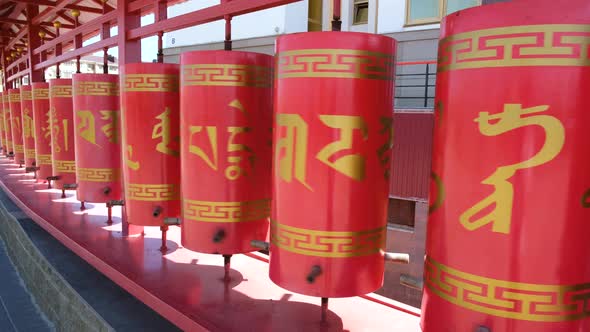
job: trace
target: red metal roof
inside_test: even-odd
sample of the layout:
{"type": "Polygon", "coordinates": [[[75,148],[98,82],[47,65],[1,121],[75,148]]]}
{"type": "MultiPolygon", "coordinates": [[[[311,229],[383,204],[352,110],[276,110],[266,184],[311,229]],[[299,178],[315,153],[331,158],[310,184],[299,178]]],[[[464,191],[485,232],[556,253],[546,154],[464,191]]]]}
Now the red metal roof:
{"type": "Polygon", "coordinates": [[[407,199],[416,200],[428,200],[428,195],[431,161],[434,117],[432,113],[409,113],[399,112],[394,114],[394,138],[393,157],[390,188],[390,196],[407,199]]]}

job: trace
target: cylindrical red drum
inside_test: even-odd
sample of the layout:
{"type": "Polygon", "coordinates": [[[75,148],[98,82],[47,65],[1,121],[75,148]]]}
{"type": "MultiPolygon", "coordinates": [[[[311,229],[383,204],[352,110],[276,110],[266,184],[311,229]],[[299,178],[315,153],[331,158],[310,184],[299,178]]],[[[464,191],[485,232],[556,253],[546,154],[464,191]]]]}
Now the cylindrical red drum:
{"type": "Polygon", "coordinates": [[[64,189],[63,184],[72,185],[76,183],[75,159],[74,136],[74,124],[72,94],[72,79],[53,79],[49,81],[50,99],[50,114],[53,176],[60,177],[55,182],[55,188],[60,189],[64,189]]]}
{"type": "Polygon", "coordinates": [[[122,128],[125,165],[123,171],[125,194],[125,207],[129,223],[144,226],[164,226],[164,217],[180,218],[180,153],[179,92],[179,66],[174,64],[142,63],[140,64],[126,64],[124,70],[121,105],[123,123],[122,128]]]}
{"type": "Polygon", "coordinates": [[[590,331],[590,208],[590,156],[586,151],[590,126],[590,61],[588,49],[590,41],[590,4],[587,0],[557,1],[522,0],[470,9],[449,15],[442,23],[437,80],[435,142],[432,170],[431,203],[427,240],[422,326],[426,332],[489,330],[494,331],[577,332],[590,331]]]}
{"type": "Polygon", "coordinates": [[[15,156],[14,161],[16,164],[23,165],[25,161],[24,147],[23,142],[22,120],[21,101],[20,89],[8,89],[9,98],[9,102],[12,134],[13,150],[15,156]]]}
{"type": "Polygon", "coordinates": [[[31,85],[24,85],[20,87],[21,98],[22,126],[23,140],[23,144],[25,155],[25,166],[28,167],[35,166],[35,138],[33,114],[32,97],[32,89],[31,85]]]}
{"type": "Polygon", "coordinates": [[[271,203],[271,174],[272,80],[273,58],[267,55],[247,52],[200,51],[181,54],[181,160],[183,213],[182,234],[182,246],[194,251],[227,255],[257,250],[249,244],[253,240],[266,240],[271,203]]]}
{"type": "Polygon", "coordinates": [[[271,230],[270,279],[281,287],[299,293],[322,297],[345,297],[368,293],[382,286],[384,271],[384,256],[391,156],[393,119],[395,40],[388,37],[369,34],[341,32],[322,32],[287,35],[277,38],[277,73],[274,93],[275,109],[274,137],[273,208],[271,230]]]}
{"type": "Polygon", "coordinates": [[[7,155],[14,152],[13,150],[12,133],[11,114],[9,104],[9,95],[7,90],[2,93],[2,104],[4,112],[3,115],[4,127],[5,131],[4,133],[6,148],[4,152],[7,155]]]}
{"type": "Polygon", "coordinates": [[[97,74],[73,74],[73,81],[74,89],[73,106],[75,117],[75,146],[77,187],[77,199],[83,202],[105,203],[109,201],[122,199],[122,191],[120,178],[121,166],[121,152],[119,138],[120,134],[119,121],[119,75],[97,74]]]}
{"type": "Polygon", "coordinates": [[[39,169],[37,173],[38,179],[45,179],[52,175],[51,137],[50,122],[49,87],[49,83],[32,83],[33,107],[33,113],[35,136],[35,140],[36,164],[39,169]]]}
{"type": "Polygon", "coordinates": [[[4,117],[5,112],[3,102],[3,97],[4,93],[0,92],[0,137],[1,143],[0,143],[3,153],[6,154],[8,153],[7,146],[7,141],[4,117]]]}

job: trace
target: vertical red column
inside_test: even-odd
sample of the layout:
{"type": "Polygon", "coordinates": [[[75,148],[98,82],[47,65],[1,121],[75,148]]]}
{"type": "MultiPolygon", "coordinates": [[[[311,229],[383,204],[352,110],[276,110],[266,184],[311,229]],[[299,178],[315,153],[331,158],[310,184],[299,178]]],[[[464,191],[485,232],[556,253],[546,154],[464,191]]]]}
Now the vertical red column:
{"type": "Polygon", "coordinates": [[[119,75],[97,74],[74,74],[73,79],[73,109],[75,116],[74,122],[75,132],[74,139],[75,145],[77,189],[77,198],[82,202],[106,203],[112,200],[118,200],[122,199],[120,172],[121,168],[120,134],[119,119],[120,115],[119,106],[119,75]]]}
{"type": "Polygon", "coordinates": [[[180,218],[180,175],[179,66],[174,64],[164,64],[142,63],[140,64],[126,64],[124,70],[121,102],[124,160],[123,171],[125,191],[125,207],[129,224],[144,226],[161,226],[163,233],[168,229],[164,222],[166,218],[180,218]]]}
{"type": "Polygon", "coordinates": [[[181,54],[181,160],[183,216],[182,231],[182,243],[184,247],[195,251],[228,255],[257,250],[249,244],[253,240],[265,240],[268,229],[268,218],[270,214],[270,192],[272,105],[272,78],[273,58],[267,55],[247,52],[202,51],[181,54]]]}
{"type": "Polygon", "coordinates": [[[54,79],[49,81],[50,97],[50,111],[51,133],[52,156],[53,176],[57,178],[55,182],[55,188],[64,190],[64,185],[73,185],[76,183],[75,162],[74,131],[73,106],[72,97],[72,79],[54,79]]]}
{"type": "Polygon", "coordinates": [[[280,36],[277,40],[277,70],[274,94],[275,119],[274,128],[273,212],[271,226],[270,279],[283,288],[303,294],[321,297],[348,297],[371,292],[381,287],[383,281],[390,165],[393,136],[394,65],[396,40],[384,36],[358,33],[335,32],[323,32],[280,36]]]}
{"type": "Polygon", "coordinates": [[[11,113],[9,103],[9,95],[8,91],[5,91],[2,96],[2,102],[4,111],[3,118],[5,129],[6,145],[6,149],[5,153],[8,155],[13,154],[14,152],[12,137],[12,132],[11,113]]]}
{"type": "Polygon", "coordinates": [[[20,93],[20,89],[8,89],[9,97],[10,113],[12,132],[13,149],[15,157],[14,161],[16,162],[21,168],[25,161],[25,158],[23,142],[22,123],[21,98],[20,93]]]}
{"type": "Polygon", "coordinates": [[[38,178],[43,180],[52,175],[51,137],[49,92],[49,83],[33,83],[32,85],[33,103],[33,114],[35,134],[35,142],[36,164],[39,169],[37,174],[38,178]]]}
{"type": "Polygon", "coordinates": [[[35,138],[33,114],[32,101],[32,85],[25,85],[20,88],[21,92],[21,102],[22,122],[23,144],[25,155],[25,167],[31,167],[36,165],[35,160],[35,138]]]}
{"type": "Polygon", "coordinates": [[[442,21],[438,64],[433,162],[426,254],[422,323],[425,332],[464,331],[510,331],[560,332],[590,331],[590,155],[586,152],[590,128],[590,53],[590,3],[586,0],[555,1],[543,0],[520,0],[474,8],[449,15],[442,21]]]}
{"type": "Polygon", "coordinates": [[[0,116],[0,128],[1,144],[2,150],[5,155],[8,154],[7,145],[7,140],[5,124],[4,118],[5,114],[5,111],[3,103],[3,99],[4,93],[0,93],[0,111],[1,109],[0,116]]]}

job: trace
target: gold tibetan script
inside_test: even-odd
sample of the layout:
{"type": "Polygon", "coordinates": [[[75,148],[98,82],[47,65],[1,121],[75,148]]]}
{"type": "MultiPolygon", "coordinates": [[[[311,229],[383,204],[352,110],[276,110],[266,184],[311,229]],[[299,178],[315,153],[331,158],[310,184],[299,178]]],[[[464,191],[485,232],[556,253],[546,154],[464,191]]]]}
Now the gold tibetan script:
{"type": "Polygon", "coordinates": [[[64,147],[65,151],[69,151],[69,143],[68,139],[69,135],[68,128],[68,119],[62,119],[60,124],[57,114],[57,110],[54,108],[49,111],[51,112],[50,119],[51,136],[52,140],[51,144],[52,144],[54,151],[58,153],[62,151],[62,147],[59,144],[58,136],[60,135],[60,131],[63,136],[64,147]]]}
{"type": "Polygon", "coordinates": [[[170,110],[167,106],[164,112],[155,117],[160,121],[153,127],[152,134],[152,139],[161,139],[161,141],[157,144],[156,149],[159,152],[177,157],[179,156],[179,151],[171,148],[170,145],[172,140],[171,133],[171,129],[170,110]]]}
{"type": "Polygon", "coordinates": [[[128,167],[132,170],[136,170],[135,171],[139,170],[140,166],[140,165],[139,161],[133,161],[132,158],[133,152],[133,148],[131,145],[127,145],[125,162],[128,167]]]}
{"type": "Polygon", "coordinates": [[[366,124],[362,117],[358,116],[336,115],[320,115],[319,118],[325,125],[331,128],[340,129],[340,139],[325,146],[316,156],[318,160],[345,175],[358,181],[364,180],[365,176],[365,165],[366,161],[365,157],[360,154],[350,154],[342,156],[332,162],[329,158],[341,151],[353,149],[353,134],[355,129],[360,130],[363,140],[367,141],[368,135],[368,129],[366,124]]]}
{"type": "Polygon", "coordinates": [[[34,126],[34,121],[31,115],[31,111],[28,108],[23,110],[23,121],[24,137],[27,138],[33,138],[35,137],[34,126]]]}
{"type": "Polygon", "coordinates": [[[391,150],[393,147],[393,140],[394,134],[393,117],[381,117],[380,119],[381,127],[379,131],[379,135],[386,135],[387,139],[385,143],[378,148],[377,153],[379,162],[383,169],[383,174],[385,179],[389,179],[390,175],[391,167],[391,150]]]}
{"type": "Polygon", "coordinates": [[[49,110],[46,114],[46,124],[47,126],[42,127],[41,130],[43,134],[43,138],[51,142],[51,123],[50,112],[49,110]]]}
{"type": "MultiPolygon", "coordinates": [[[[369,130],[365,120],[360,116],[338,115],[319,115],[319,120],[327,127],[339,130],[339,139],[324,146],[316,155],[316,159],[333,169],[346,176],[358,181],[364,181],[366,174],[366,156],[359,153],[353,153],[356,133],[360,134],[362,141],[368,141],[369,130]]],[[[308,189],[312,190],[308,183],[306,178],[308,139],[308,125],[299,114],[277,114],[276,119],[277,127],[286,127],[285,135],[279,138],[275,147],[276,165],[280,179],[290,183],[294,178],[308,189]]],[[[378,157],[383,152],[377,151],[378,157]]]]}
{"type": "Polygon", "coordinates": [[[508,234],[510,230],[514,191],[513,186],[508,180],[519,170],[535,167],[549,162],[557,156],[563,147],[565,139],[565,131],[561,122],[555,117],[548,115],[528,115],[548,111],[549,105],[542,105],[523,109],[521,104],[505,104],[503,113],[491,114],[482,111],[474,121],[478,123],[480,132],[486,136],[496,136],[518,128],[529,126],[540,126],[545,132],[545,142],[539,151],[531,158],[512,165],[501,166],[491,175],[480,183],[494,186],[494,192],[464,212],[460,217],[461,224],[467,229],[472,231],[491,223],[493,232],[508,234]],[[475,216],[490,207],[494,206],[493,210],[487,214],[475,220],[470,220],[475,216]]]}
{"type": "Polygon", "coordinates": [[[119,140],[118,135],[118,111],[110,111],[104,110],[100,111],[101,119],[109,121],[107,124],[102,126],[101,129],[102,131],[111,143],[117,144],[119,140]]]}
{"type": "Polygon", "coordinates": [[[189,129],[190,134],[189,143],[189,152],[194,154],[200,157],[208,166],[214,170],[218,170],[217,135],[217,128],[213,126],[190,126],[189,129]],[[194,135],[203,131],[204,128],[206,131],[210,146],[211,146],[211,151],[212,157],[210,157],[205,153],[203,149],[192,143],[192,139],[194,135]]]}
{"type": "Polygon", "coordinates": [[[286,136],[278,139],[275,148],[275,155],[277,159],[278,173],[281,179],[289,183],[293,181],[293,177],[308,189],[313,190],[306,181],[307,146],[308,136],[308,126],[304,119],[299,114],[282,114],[280,113],[276,115],[277,127],[286,127],[286,136]],[[281,158],[281,150],[284,150],[284,154],[281,158]]]}
{"type": "Polygon", "coordinates": [[[77,115],[80,120],[80,122],[76,128],[80,136],[87,141],[95,145],[97,145],[96,140],[95,118],[92,111],[76,111],[77,115]]]}
{"type": "MultiPolygon", "coordinates": [[[[225,169],[224,174],[228,180],[235,180],[243,176],[247,176],[250,174],[249,170],[253,169],[256,157],[254,151],[247,145],[243,143],[245,135],[247,135],[251,132],[251,128],[247,127],[230,126],[225,129],[229,135],[226,148],[228,165],[225,169]],[[246,168],[242,163],[245,159],[250,163],[246,168]]],[[[219,170],[219,155],[218,128],[215,126],[190,126],[189,129],[190,134],[189,151],[198,156],[211,168],[216,171],[219,170]],[[207,136],[208,144],[210,148],[210,155],[207,154],[204,149],[193,142],[193,137],[200,133],[207,136]]],[[[234,100],[227,105],[233,109],[241,112],[247,116],[249,114],[238,100],[234,100]]]]}

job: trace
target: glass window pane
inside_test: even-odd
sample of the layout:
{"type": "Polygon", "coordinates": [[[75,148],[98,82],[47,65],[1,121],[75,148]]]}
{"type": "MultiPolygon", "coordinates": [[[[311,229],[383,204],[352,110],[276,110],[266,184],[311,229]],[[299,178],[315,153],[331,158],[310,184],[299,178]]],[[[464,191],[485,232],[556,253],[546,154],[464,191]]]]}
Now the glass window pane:
{"type": "Polygon", "coordinates": [[[355,5],[355,11],[354,24],[366,24],[368,21],[368,3],[362,3],[364,4],[359,4],[355,5]]]}
{"type": "Polygon", "coordinates": [[[440,10],[440,0],[408,0],[409,6],[409,23],[421,20],[428,19],[433,19],[438,18],[440,10]]]}
{"type": "Polygon", "coordinates": [[[467,8],[477,6],[480,4],[480,0],[447,0],[446,14],[448,14],[467,8]]]}

